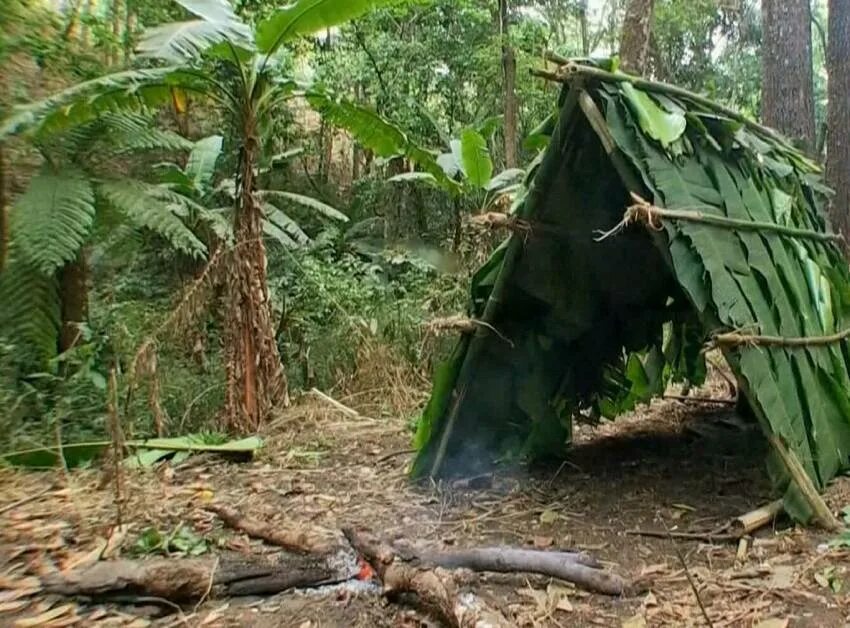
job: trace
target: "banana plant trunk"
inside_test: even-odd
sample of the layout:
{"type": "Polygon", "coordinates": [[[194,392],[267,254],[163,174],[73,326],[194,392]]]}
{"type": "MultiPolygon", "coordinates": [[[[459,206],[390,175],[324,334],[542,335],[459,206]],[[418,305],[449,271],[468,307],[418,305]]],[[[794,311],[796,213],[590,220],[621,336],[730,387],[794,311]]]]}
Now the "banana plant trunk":
{"type": "Polygon", "coordinates": [[[259,147],[256,116],[253,111],[247,111],[243,118],[243,144],[240,166],[240,187],[235,218],[235,243],[228,275],[227,298],[227,315],[225,336],[227,365],[226,421],[229,430],[240,433],[254,432],[261,426],[276,406],[289,404],[286,378],[275,339],[275,331],[272,323],[266,272],[267,261],[263,237],[261,208],[255,197],[255,169],[259,147]]]}

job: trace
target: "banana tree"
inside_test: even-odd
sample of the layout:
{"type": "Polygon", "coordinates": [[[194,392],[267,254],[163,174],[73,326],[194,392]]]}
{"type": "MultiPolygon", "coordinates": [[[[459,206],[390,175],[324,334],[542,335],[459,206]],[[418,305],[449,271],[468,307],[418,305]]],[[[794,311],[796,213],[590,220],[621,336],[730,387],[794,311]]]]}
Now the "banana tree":
{"type": "Polygon", "coordinates": [[[382,156],[404,154],[439,178],[445,176],[431,155],[412,146],[405,135],[370,112],[334,98],[321,90],[306,88],[281,71],[280,49],[301,37],[341,24],[396,0],[299,0],[276,11],[252,28],[240,19],[225,0],[177,0],[193,17],[188,20],[156,27],[146,34],[137,52],[166,66],[117,72],[75,86],[42,101],[18,109],[0,125],[0,142],[9,135],[24,132],[37,135],[90,120],[106,111],[145,108],[180,102],[190,93],[215,105],[226,121],[237,152],[233,222],[234,237],[228,268],[224,339],[227,371],[226,418],[231,430],[255,431],[276,405],[288,402],[287,385],[271,322],[263,230],[263,203],[256,193],[257,165],[263,150],[264,129],[289,99],[302,95],[332,121],[353,131],[359,142],[382,156]]]}
{"type": "Polygon", "coordinates": [[[494,175],[494,166],[485,135],[480,128],[469,127],[462,131],[459,138],[448,141],[447,150],[438,156],[435,161],[440,168],[442,176],[437,176],[431,171],[422,171],[403,173],[390,178],[391,182],[420,182],[438,187],[452,196],[455,210],[455,249],[459,246],[461,219],[460,210],[462,202],[475,203],[479,214],[496,209],[504,199],[509,203],[513,201],[522,185],[526,173],[524,169],[510,168],[494,175]]]}

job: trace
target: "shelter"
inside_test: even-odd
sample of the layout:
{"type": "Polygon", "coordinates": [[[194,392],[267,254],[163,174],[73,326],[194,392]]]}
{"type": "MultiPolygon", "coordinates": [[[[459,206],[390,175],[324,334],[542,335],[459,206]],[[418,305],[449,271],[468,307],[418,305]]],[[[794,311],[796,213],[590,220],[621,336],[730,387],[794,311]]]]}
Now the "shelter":
{"type": "Polygon", "coordinates": [[[574,420],[613,417],[663,392],[670,380],[700,381],[705,375],[705,345],[721,349],[772,447],[767,466],[790,514],[804,521],[817,513],[817,492],[850,464],[850,280],[840,237],[830,232],[823,207],[829,191],[822,185],[819,167],[775,132],[705,98],[675,87],[643,80],[591,64],[570,62],[546,77],[564,83],[556,111],[545,129],[550,143],[527,174],[526,191],[510,218],[514,232],[472,279],[470,315],[479,322],[474,333],[463,336],[448,362],[437,369],[432,396],[419,425],[414,476],[467,472],[495,458],[557,456],[565,453],[574,420]]]}

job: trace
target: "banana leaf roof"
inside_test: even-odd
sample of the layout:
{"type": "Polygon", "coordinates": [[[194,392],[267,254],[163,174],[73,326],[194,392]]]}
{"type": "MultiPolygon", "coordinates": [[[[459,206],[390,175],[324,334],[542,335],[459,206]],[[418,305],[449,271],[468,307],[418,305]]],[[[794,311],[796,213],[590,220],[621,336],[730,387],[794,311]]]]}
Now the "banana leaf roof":
{"type": "MultiPolygon", "coordinates": [[[[474,333],[462,336],[449,360],[436,370],[432,395],[419,424],[414,476],[463,473],[505,457],[537,458],[564,455],[575,421],[614,417],[660,394],[673,381],[701,382],[706,376],[705,345],[713,343],[721,349],[766,436],[775,436],[794,453],[818,491],[850,464],[850,274],[839,239],[831,234],[823,207],[830,191],[822,183],[819,167],[781,136],[706,98],[675,88],[573,63],[555,77],[564,83],[556,112],[541,132],[549,137],[548,146],[529,170],[525,193],[512,212],[516,230],[472,279],[470,316],[483,322],[474,333]],[[629,209],[637,203],[661,212],[637,221],[629,209]]],[[[773,449],[766,464],[776,488],[784,493],[786,510],[803,521],[813,514],[773,449]]]]}

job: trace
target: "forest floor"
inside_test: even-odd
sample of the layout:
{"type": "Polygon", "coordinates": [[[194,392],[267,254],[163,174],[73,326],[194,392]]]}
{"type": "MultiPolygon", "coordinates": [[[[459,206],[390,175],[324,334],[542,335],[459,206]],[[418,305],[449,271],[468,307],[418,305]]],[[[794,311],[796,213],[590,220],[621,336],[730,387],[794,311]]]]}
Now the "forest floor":
{"type": "MultiPolygon", "coordinates": [[[[117,518],[113,486],[99,469],[72,471],[68,475],[0,470],[0,625],[87,625],[361,627],[437,625],[416,610],[384,600],[377,588],[359,584],[251,598],[213,599],[156,617],[154,601],[120,605],[73,602],[39,593],[37,576],[89,562],[105,553],[128,555],[144,529],[173,530],[182,523],[209,542],[211,552],[271,553],[277,550],[226,528],[202,506],[213,501],[235,506],[245,515],[268,522],[296,521],[333,528],[353,524],[392,536],[459,547],[501,544],[586,550],[620,575],[651,579],[650,592],[626,599],[587,593],[543,577],[514,574],[473,576],[468,587],[500,610],[517,626],[706,626],[689,575],[713,626],[846,626],[850,615],[848,550],[826,549],[830,537],[813,529],[799,529],[782,520],[754,536],[745,556],[737,556],[738,544],[630,535],[633,530],[710,530],[773,499],[764,469],[762,436],[728,409],[664,400],[594,430],[582,428],[567,463],[551,468],[497,470],[487,487],[464,491],[448,485],[413,485],[404,474],[409,461],[410,428],[400,420],[349,417],[314,397],[285,412],[266,432],[266,447],[251,462],[235,463],[200,454],[175,467],[167,463],[154,470],[125,472],[122,534],[109,533],[117,518]],[[8,506],[27,496],[32,500],[15,508],[8,506]]],[[[831,487],[827,499],[836,510],[850,503],[850,478],[842,478],[831,487]]],[[[341,399],[365,414],[371,410],[353,397],[341,399]]],[[[698,394],[728,395],[719,384],[698,394]]]]}

